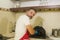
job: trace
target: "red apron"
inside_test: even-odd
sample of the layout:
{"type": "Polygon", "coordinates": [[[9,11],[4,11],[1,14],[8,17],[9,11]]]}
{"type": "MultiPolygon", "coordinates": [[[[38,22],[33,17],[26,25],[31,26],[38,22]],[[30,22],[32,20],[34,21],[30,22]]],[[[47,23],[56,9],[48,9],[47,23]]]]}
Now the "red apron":
{"type": "Polygon", "coordinates": [[[20,40],[30,40],[29,38],[29,34],[28,30],[25,34],[20,40]]]}

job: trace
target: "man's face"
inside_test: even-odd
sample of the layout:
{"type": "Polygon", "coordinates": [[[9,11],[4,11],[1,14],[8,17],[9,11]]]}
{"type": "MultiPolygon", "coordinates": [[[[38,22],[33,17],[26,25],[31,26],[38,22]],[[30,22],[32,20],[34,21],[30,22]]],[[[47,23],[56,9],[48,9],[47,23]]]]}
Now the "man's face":
{"type": "Polygon", "coordinates": [[[27,10],[27,14],[30,18],[30,19],[34,18],[32,17],[35,16],[36,12],[32,9],[28,11],[27,10]]]}

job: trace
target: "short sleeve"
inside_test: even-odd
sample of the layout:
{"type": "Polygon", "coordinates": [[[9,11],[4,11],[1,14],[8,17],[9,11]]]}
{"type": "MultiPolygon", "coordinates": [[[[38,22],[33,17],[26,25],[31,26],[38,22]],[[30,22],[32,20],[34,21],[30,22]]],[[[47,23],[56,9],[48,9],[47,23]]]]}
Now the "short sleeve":
{"type": "Polygon", "coordinates": [[[26,25],[30,25],[30,19],[29,18],[25,18],[24,24],[26,25]]]}

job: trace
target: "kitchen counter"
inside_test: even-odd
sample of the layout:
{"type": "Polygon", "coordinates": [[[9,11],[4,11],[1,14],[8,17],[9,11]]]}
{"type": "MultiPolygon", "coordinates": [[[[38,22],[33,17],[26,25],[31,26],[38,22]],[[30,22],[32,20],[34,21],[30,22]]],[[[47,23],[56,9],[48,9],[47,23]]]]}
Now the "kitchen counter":
{"type": "MultiPolygon", "coordinates": [[[[30,38],[30,40],[48,40],[46,39],[42,39],[34,38],[30,38]]],[[[10,38],[12,39],[7,39],[10,40],[14,40],[14,38],[10,38]]]]}
{"type": "MultiPolygon", "coordinates": [[[[51,36],[49,38],[45,39],[34,38],[30,38],[30,40],[60,40],[60,37],[58,38],[51,36]]],[[[12,39],[7,39],[10,40],[14,40],[14,38],[10,38],[12,39]]]]}
{"type": "Polygon", "coordinates": [[[34,38],[30,38],[30,40],[48,40],[46,39],[42,39],[34,38]]]}
{"type": "MultiPolygon", "coordinates": [[[[30,38],[30,40],[52,40],[48,38],[46,39],[34,38],[30,38]]],[[[10,40],[14,40],[14,38],[10,38],[12,39],[7,39],[10,40]]]]}
{"type": "Polygon", "coordinates": [[[56,37],[50,36],[49,38],[53,40],[60,40],[60,37],[56,37]]]}
{"type": "Polygon", "coordinates": [[[30,40],[53,40],[49,38],[44,39],[34,38],[30,38],[30,40]]]}

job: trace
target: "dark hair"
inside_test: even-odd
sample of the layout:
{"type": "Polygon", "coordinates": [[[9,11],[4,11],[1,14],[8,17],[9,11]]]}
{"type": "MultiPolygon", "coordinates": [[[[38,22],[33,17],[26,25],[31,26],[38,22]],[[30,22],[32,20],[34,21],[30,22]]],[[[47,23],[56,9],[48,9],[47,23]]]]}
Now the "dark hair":
{"type": "Polygon", "coordinates": [[[31,9],[35,11],[36,12],[37,12],[36,9],[32,8],[30,8],[25,11],[27,11],[31,10],[31,9]]]}

